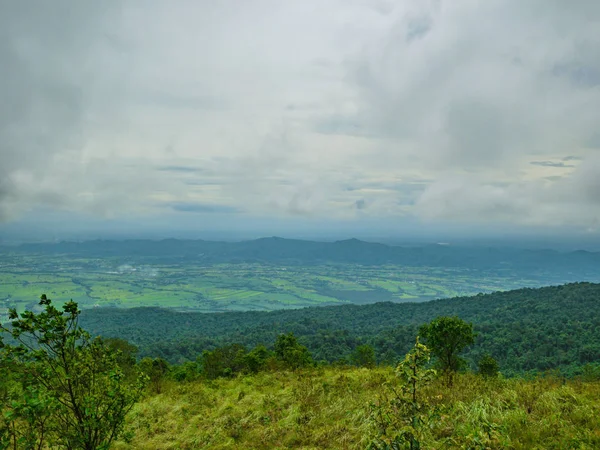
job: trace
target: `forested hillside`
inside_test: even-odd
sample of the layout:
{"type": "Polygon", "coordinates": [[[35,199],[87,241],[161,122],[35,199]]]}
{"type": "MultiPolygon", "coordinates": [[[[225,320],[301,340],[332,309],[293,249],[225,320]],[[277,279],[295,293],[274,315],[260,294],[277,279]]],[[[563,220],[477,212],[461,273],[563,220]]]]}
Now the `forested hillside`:
{"type": "Polygon", "coordinates": [[[252,347],[258,344],[271,346],[280,333],[294,332],[317,360],[346,362],[354,349],[360,344],[369,344],[374,347],[378,362],[394,363],[412,347],[419,326],[438,316],[457,316],[473,324],[478,334],[476,344],[467,356],[472,365],[486,352],[498,360],[505,375],[534,370],[560,369],[565,374],[576,374],[584,364],[600,361],[600,284],[577,283],[566,285],[439,300],[423,303],[352,305],[266,312],[234,312],[210,314],[177,312],[160,308],[98,309],[85,311],[81,318],[83,326],[95,334],[125,338],[140,348],[140,356],[159,356],[173,363],[194,360],[205,350],[233,343],[252,347]]]}

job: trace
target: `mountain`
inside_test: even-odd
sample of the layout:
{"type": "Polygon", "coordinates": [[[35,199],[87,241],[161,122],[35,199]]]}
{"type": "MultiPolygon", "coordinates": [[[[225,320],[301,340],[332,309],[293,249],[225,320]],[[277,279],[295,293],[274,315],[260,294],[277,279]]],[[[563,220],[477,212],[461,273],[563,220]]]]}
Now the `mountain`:
{"type": "Polygon", "coordinates": [[[577,251],[563,252],[552,250],[532,250],[512,248],[474,247],[436,244],[410,247],[393,246],[353,239],[330,242],[308,241],[272,237],[240,242],[217,242],[213,241],[168,239],[164,240],[125,240],[121,241],[99,240],[80,242],[64,242],[49,244],[23,244],[9,251],[53,255],[58,254],[97,258],[119,256],[134,258],[151,258],[155,260],[184,259],[212,263],[256,262],[279,264],[310,264],[333,263],[371,265],[395,264],[417,267],[457,267],[481,270],[505,270],[520,271],[525,274],[543,271],[558,274],[578,274],[581,279],[600,279],[600,252],[577,251]]]}

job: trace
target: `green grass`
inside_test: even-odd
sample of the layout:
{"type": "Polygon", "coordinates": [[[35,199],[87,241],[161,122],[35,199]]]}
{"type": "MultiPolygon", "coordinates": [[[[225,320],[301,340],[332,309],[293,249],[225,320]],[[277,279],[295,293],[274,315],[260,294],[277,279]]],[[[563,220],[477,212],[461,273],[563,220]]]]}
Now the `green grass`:
{"type": "MultiPolygon", "coordinates": [[[[195,449],[200,448],[223,449],[356,449],[363,448],[378,434],[375,424],[370,418],[369,403],[391,396],[391,388],[398,389],[397,380],[391,368],[363,369],[330,368],[302,372],[268,372],[231,379],[185,383],[167,382],[161,394],[150,394],[136,406],[128,418],[128,427],[136,433],[131,443],[118,442],[114,449],[195,449]]],[[[473,374],[465,374],[458,377],[452,390],[437,381],[420,394],[440,410],[423,442],[423,449],[455,448],[492,449],[507,448],[520,450],[547,449],[600,449],[600,382],[586,383],[543,378],[532,380],[515,379],[486,381],[473,374]]]]}

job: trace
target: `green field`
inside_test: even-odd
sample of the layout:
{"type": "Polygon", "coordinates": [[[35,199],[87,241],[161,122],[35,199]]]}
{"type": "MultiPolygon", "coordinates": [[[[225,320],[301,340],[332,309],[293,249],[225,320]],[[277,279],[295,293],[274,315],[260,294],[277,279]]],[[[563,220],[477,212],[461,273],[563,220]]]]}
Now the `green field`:
{"type": "Polygon", "coordinates": [[[197,262],[176,261],[167,263],[149,258],[138,261],[119,258],[81,258],[57,255],[49,256],[22,255],[5,255],[0,258],[0,315],[4,319],[9,306],[19,310],[34,308],[40,295],[44,293],[58,302],[70,299],[77,301],[82,308],[157,306],[208,312],[234,310],[267,310],[348,303],[361,304],[382,301],[422,301],[438,298],[510,289],[527,286],[535,287],[544,283],[537,279],[522,279],[510,274],[454,268],[392,266],[365,266],[353,264],[328,264],[303,266],[250,263],[201,264],[197,262]]]}

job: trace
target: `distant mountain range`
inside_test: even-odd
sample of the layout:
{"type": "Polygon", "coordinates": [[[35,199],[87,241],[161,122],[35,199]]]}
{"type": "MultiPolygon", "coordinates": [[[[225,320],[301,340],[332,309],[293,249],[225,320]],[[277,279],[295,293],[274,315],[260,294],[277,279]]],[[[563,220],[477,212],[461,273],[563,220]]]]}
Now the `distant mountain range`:
{"type": "Polygon", "coordinates": [[[490,270],[508,270],[520,272],[546,272],[575,275],[580,279],[589,278],[600,279],[600,252],[579,251],[563,252],[552,250],[531,250],[503,247],[454,246],[437,244],[417,246],[394,246],[351,239],[332,242],[320,242],[270,237],[240,242],[226,242],[170,239],[160,240],[98,240],[82,242],[71,242],[24,244],[9,249],[14,252],[51,254],[67,254],[85,257],[109,257],[152,258],[161,260],[176,259],[188,259],[210,263],[256,262],[282,264],[311,264],[334,263],[372,265],[392,264],[419,267],[455,267],[490,270]]]}

